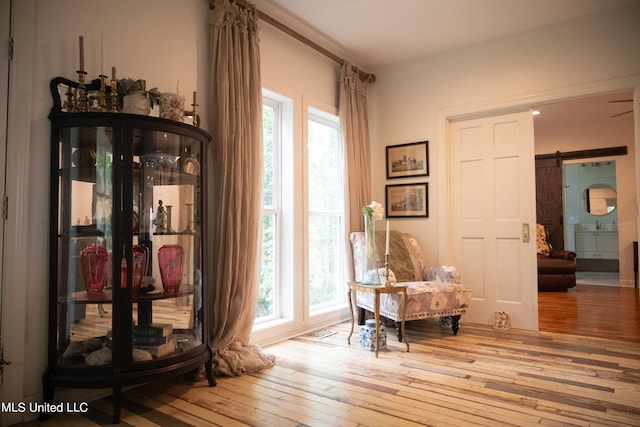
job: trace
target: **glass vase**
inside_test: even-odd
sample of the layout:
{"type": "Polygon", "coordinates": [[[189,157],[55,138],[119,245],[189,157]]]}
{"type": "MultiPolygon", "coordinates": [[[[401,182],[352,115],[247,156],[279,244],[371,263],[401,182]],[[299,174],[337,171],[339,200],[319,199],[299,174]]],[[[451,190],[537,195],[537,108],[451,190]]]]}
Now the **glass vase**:
{"type": "Polygon", "coordinates": [[[378,270],[377,254],[375,240],[375,220],[370,216],[365,214],[364,217],[365,239],[365,247],[364,245],[365,255],[361,278],[361,283],[367,285],[380,285],[381,282],[378,270]]]}
{"type": "Polygon", "coordinates": [[[184,250],[181,245],[171,244],[162,246],[159,250],[158,255],[159,266],[163,288],[165,292],[175,292],[179,289],[182,277],[184,258],[184,250]]]}
{"type": "Polygon", "coordinates": [[[148,264],[149,260],[149,250],[146,246],[142,245],[134,245],[132,249],[133,259],[133,291],[134,295],[139,293],[141,286],[143,278],[146,274],[148,264]]]}
{"type": "Polygon", "coordinates": [[[107,249],[103,246],[99,245],[95,245],[84,248],[81,252],[81,260],[83,276],[85,288],[88,293],[94,293],[101,292],[104,288],[107,275],[109,255],[107,249]]]}

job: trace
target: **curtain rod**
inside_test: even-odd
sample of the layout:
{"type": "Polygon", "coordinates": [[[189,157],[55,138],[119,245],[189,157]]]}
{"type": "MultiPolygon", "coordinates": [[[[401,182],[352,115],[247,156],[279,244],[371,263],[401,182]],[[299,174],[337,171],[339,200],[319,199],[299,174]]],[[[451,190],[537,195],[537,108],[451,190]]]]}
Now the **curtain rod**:
{"type": "MultiPolygon", "coordinates": [[[[257,16],[261,19],[290,36],[340,64],[344,64],[344,59],[316,43],[289,27],[279,21],[256,8],[257,16]]],[[[373,83],[376,79],[375,74],[365,72],[354,66],[352,66],[352,70],[358,74],[361,81],[373,83]]],[[[246,5],[246,0],[235,0],[235,3],[244,8],[246,5]]],[[[214,4],[213,0],[209,0],[210,9],[213,9],[214,4]]],[[[229,0],[233,2],[234,0],[229,0]]]]}

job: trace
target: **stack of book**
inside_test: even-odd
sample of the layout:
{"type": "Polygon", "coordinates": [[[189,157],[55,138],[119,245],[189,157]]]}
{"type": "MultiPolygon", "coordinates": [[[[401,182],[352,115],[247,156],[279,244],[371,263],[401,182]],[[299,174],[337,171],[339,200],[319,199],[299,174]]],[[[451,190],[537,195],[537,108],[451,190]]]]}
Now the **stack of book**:
{"type": "Polygon", "coordinates": [[[133,331],[133,342],[134,348],[147,351],[155,358],[160,358],[174,353],[176,349],[176,344],[175,340],[172,336],[173,329],[171,324],[151,323],[150,324],[136,325],[133,331]]]}

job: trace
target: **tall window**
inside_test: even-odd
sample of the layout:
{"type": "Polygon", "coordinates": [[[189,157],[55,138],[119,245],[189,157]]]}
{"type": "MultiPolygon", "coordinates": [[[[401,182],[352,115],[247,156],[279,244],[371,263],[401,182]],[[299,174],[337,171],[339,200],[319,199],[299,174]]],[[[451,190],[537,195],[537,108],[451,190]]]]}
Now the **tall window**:
{"type": "Polygon", "coordinates": [[[256,323],[261,331],[272,327],[269,321],[283,319],[302,322],[306,315],[323,314],[344,306],[345,295],[342,263],[343,209],[342,163],[343,157],[339,135],[338,116],[311,108],[304,114],[295,115],[294,100],[264,89],[263,94],[264,191],[262,216],[262,252],[256,323]],[[296,117],[307,121],[307,141],[302,141],[303,132],[295,133],[305,127],[295,124],[296,117]],[[306,306],[305,314],[298,309],[306,306]]]}
{"type": "Polygon", "coordinates": [[[281,115],[280,105],[277,101],[264,97],[263,102],[263,132],[264,160],[263,201],[262,236],[262,256],[258,302],[256,320],[263,321],[275,318],[279,313],[279,290],[278,286],[279,258],[278,244],[279,240],[278,226],[280,209],[280,188],[279,183],[280,167],[281,115]]]}
{"type": "Polygon", "coordinates": [[[308,268],[309,306],[310,310],[319,309],[343,301],[342,270],[343,187],[342,176],[343,154],[340,141],[338,117],[310,108],[308,119],[307,161],[308,193],[308,268]]]}

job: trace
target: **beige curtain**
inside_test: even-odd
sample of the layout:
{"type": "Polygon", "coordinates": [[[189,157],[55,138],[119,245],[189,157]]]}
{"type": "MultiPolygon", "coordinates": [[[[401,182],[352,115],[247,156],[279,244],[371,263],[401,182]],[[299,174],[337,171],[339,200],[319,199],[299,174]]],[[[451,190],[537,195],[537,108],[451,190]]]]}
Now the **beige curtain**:
{"type": "Polygon", "coordinates": [[[262,352],[258,346],[248,344],[256,312],[259,269],[260,230],[262,197],[262,136],[261,113],[262,103],[258,32],[254,5],[247,4],[245,10],[227,0],[211,0],[210,24],[211,28],[211,110],[209,120],[213,137],[212,148],[209,152],[209,186],[212,190],[208,195],[210,216],[208,223],[210,234],[207,271],[213,287],[205,306],[208,310],[209,341],[214,351],[213,363],[215,375],[240,375],[272,366],[275,358],[262,352]]]}
{"type": "Polygon", "coordinates": [[[362,207],[371,203],[371,176],[370,143],[367,104],[367,94],[369,83],[360,81],[359,73],[352,70],[352,65],[345,61],[342,66],[340,77],[339,104],[339,112],[342,136],[346,159],[345,168],[347,187],[345,193],[346,200],[347,220],[346,228],[348,232],[364,230],[364,222],[362,212],[362,207]]]}

